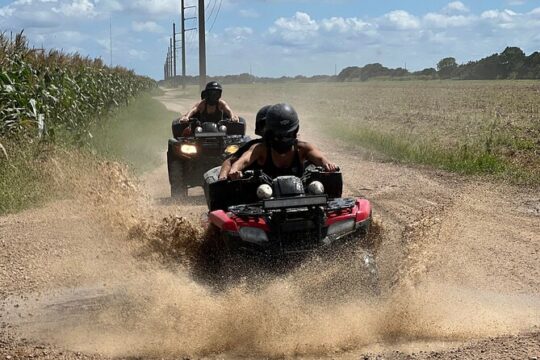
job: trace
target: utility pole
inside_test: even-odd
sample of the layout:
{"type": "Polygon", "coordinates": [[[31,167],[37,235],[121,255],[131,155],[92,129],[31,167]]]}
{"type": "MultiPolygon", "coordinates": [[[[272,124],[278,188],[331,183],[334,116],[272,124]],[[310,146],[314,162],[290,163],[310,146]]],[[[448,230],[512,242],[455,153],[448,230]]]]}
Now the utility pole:
{"type": "Polygon", "coordinates": [[[176,77],[177,74],[176,69],[177,62],[176,57],[176,27],[174,21],[173,23],[173,36],[172,40],[173,52],[173,77],[176,77]]]}
{"type": "Polygon", "coordinates": [[[167,78],[168,80],[171,76],[171,49],[169,45],[167,52],[167,60],[166,64],[167,68],[167,78]]]}
{"type": "Polygon", "coordinates": [[[171,36],[170,40],[169,53],[169,72],[171,78],[173,75],[173,41],[171,36]]]}
{"type": "Polygon", "coordinates": [[[180,40],[182,52],[182,86],[185,90],[187,80],[186,77],[186,46],[185,33],[188,31],[192,31],[197,29],[194,27],[186,29],[185,25],[185,21],[197,19],[197,17],[188,17],[186,18],[185,14],[185,10],[198,7],[194,5],[190,6],[185,6],[185,0],[181,0],[181,29],[179,34],[181,35],[181,40],[180,40]]]}
{"type": "Polygon", "coordinates": [[[206,81],[206,57],[205,34],[205,9],[204,0],[198,0],[198,19],[199,27],[198,25],[199,35],[199,82],[201,91],[205,87],[206,81]]]}
{"type": "Polygon", "coordinates": [[[185,0],[181,0],[181,32],[182,54],[182,88],[185,89],[186,85],[186,56],[185,35],[185,0]]]}

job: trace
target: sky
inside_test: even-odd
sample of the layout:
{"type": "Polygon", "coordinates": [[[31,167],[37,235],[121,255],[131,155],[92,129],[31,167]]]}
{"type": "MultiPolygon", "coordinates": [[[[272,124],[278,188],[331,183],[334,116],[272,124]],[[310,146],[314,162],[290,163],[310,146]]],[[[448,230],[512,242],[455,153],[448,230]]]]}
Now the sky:
{"type": "MultiPolygon", "coordinates": [[[[254,75],[270,77],[323,74],[332,75],[347,66],[362,66],[369,63],[379,62],[388,67],[405,67],[412,71],[435,66],[440,59],[451,55],[463,63],[503,51],[506,46],[518,46],[528,54],[540,50],[540,0],[233,0],[206,0],[207,70],[209,75],[237,74],[250,72],[254,75]]],[[[33,46],[79,53],[86,56],[102,58],[108,64],[110,60],[110,27],[112,30],[112,63],[133,69],[139,74],[159,79],[163,78],[163,67],[172,30],[172,23],[180,24],[180,0],[0,0],[0,31],[10,34],[23,30],[33,46]]],[[[187,73],[193,75],[198,74],[198,34],[195,30],[186,33],[187,73]]],[[[197,28],[197,20],[187,20],[185,28],[197,28]]],[[[186,9],[186,17],[196,16],[196,8],[186,9]]],[[[185,0],[186,6],[196,5],[198,0],[185,0]]],[[[176,72],[180,73],[180,50],[176,72]]]]}

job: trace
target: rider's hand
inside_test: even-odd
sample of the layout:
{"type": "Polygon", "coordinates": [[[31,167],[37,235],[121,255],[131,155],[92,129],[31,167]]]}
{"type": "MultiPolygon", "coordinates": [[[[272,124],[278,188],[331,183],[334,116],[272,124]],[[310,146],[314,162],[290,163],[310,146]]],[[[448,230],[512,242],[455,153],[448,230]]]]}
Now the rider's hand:
{"type": "Polygon", "coordinates": [[[228,176],[227,178],[227,175],[222,175],[218,177],[219,182],[220,181],[225,180],[227,180],[228,176]]]}
{"type": "Polygon", "coordinates": [[[184,116],[181,117],[180,122],[184,123],[189,121],[188,117],[184,115],[184,116]]]}
{"type": "Polygon", "coordinates": [[[231,119],[233,122],[239,122],[239,117],[237,115],[233,115],[231,119]]]}
{"type": "Polygon", "coordinates": [[[337,171],[337,166],[335,164],[328,162],[323,164],[323,168],[328,172],[333,172],[337,171]]]}
{"type": "Polygon", "coordinates": [[[242,178],[242,171],[238,170],[239,171],[231,171],[229,174],[230,179],[237,180],[242,178]]]}

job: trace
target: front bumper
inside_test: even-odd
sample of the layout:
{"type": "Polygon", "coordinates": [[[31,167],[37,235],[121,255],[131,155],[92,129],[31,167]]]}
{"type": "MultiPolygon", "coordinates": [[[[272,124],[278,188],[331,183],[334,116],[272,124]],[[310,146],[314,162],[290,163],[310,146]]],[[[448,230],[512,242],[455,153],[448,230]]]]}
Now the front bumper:
{"type": "Polygon", "coordinates": [[[305,254],[320,251],[324,251],[332,247],[337,247],[344,244],[361,240],[368,233],[371,223],[371,217],[360,222],[355,223],[353,229],[341,233],[328,235],[328,228],[324,228],[320,237],[315,230],[301,230],[289,232],[283,232],[279,234],[267,233],[267,241],[256,241],[243,238],[238,231],[223,231],[223,239],[226,246],[230,251],[275,257],[297,254],[305,254]]]}

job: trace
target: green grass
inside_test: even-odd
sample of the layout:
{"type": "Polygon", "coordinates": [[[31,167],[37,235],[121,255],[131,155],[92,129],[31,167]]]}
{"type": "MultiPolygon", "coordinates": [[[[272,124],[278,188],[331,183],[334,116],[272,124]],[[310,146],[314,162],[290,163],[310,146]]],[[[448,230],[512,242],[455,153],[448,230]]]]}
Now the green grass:
{"type": "Polygon", "coordinates": [[[358,144],[368,149],[382,153],[394,160],[411,163],[416,163],[430,165],[434,167],[465,174],[501,174],[506,172],[509,168],[507,162],[503,159],[497,156],[481,150],[473,150],[466,146],[456,149],[443,149],[437,146],[435,142],[423,140],[407,138],[383,133],[376,130],[365,128],[352,130],[339,126],[339,124],[331,129],[327,127],[328,131],[352,143],[358,144]]]}
{"type": "MultiPolygon", "coordinates": [[[[0,148],[0,215],[15,212],[42,204],[49,200],[65,196],[68,187],[58,175],[56,159],[93,161],[110,160],[131,164],[131,169],[139,173],[153,168],[161,163],[161,156],[165,153],[167,141],[171,131],[169,126],[176,113],[168,111],[159,101],[152,98],[154,94],[145,94],[133,99],[129,106],[117,109],[104,124],[108,125],[92,130],[93,140],[82,148],[73,146],[68,133],[62,133],[63,139],[57,139],[57,145],[45,143],[0,139],[8,155],[8,160],[0,148]],[[69,156],[73,154],[80,154],[83,156],[69,156]]],[[[84,164],[74,164],[75,168],[84,170],[84,164]]]]}
{"type": "Polygon", "coordinates": [[[0,153],[0,214],[4,214],[18,211],[33,205],[38,205],[50,198],[56,193],[53,189],[54,187],[54,179],[47,175],[43,165],[42,155],[49,151],[49,147],[43,144],[25,144],[25,149],[20,149],[14,141],[5,142],[5,139],[3,144],[9,157],[7,160],[3,153],[0,153]]]}
{"type": "Polygon", "coordinates": [[[112,115],[101,127],[94,129],[91,145],[99,155],[107,158],[129,164],[138,174],[148,170],[160,164],[163,155],[166,151],[168,139],[171,135],[171,122],[178,114],[167,110],[165,106],[152,97],[156,93],[142,95],[128,107],[112,115]]]}

